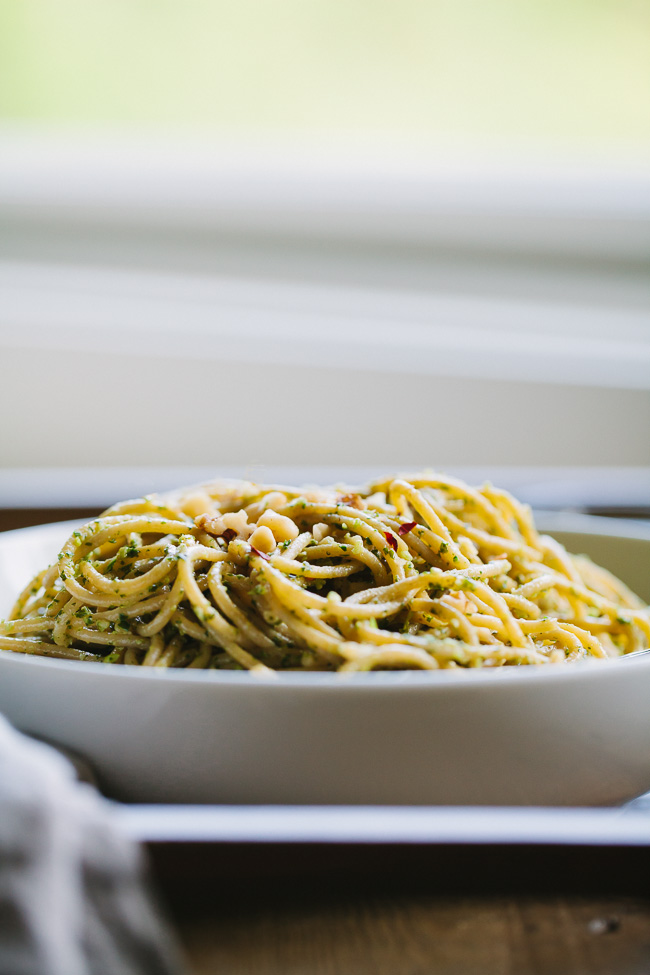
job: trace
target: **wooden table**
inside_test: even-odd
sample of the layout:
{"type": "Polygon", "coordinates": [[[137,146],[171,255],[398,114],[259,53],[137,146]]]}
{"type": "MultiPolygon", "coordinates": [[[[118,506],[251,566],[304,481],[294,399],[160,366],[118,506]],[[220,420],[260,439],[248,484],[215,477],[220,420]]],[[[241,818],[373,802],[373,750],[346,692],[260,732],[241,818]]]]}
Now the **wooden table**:
{"type": "MultiPolygon", "coordinates": [[[[650,849],[618,849],[507,847],[423,848],[257,845],[202,846],[152,845],[149,852],[153,880],[183,946],[193,975],[650,975],[650,849]]],[[[96,514],[94,509],[0,510],[0,530],[96,514]]]]}
{"type": "Polygon", "coordinates": [[[178,925],[192,971],[198,975],[388,975],[571,975],[639,975],[649,970],[650,946],[647,906],[630,900],[571,900],[559,897],[548,900],[500,898],[442,898],[400,895],[389,898],[336,899],[324,904],[308,896],[302,904],[289,907],[271,907],[250,913],[241,909],[183,919],[178,925]]]}
{"type": "Polygon", "coordinates": [[[622,857],[614,850],[450,849],[314,848],[228,848],[152,851],[155,877],[195,975],[464,975],[640,975],[650,972],[650,903],[644,896],[650,861],[649,851],[629,851],[622,857]]]}

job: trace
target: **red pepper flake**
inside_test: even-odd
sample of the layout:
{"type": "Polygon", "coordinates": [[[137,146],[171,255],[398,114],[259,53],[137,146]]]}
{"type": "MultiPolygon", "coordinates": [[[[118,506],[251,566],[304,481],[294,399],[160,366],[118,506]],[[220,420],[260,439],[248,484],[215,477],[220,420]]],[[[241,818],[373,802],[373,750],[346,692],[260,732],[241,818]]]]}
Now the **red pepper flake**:
{"type": "Polygon", "coordinates": [[[397,530],[398,536],[402,537],[412,531],[416,527],[417,523],[416,521],[410,521],[412,522],[407,522],[400,525],[397,530]]]}
{"type": "Polygon", "coordinates": [[[251,549],[252,553],[258,556],[268,562],[270,561],[270,557],[266,554],[251,546],[251,549]]]}
{"type": "Polygon", "coordinates": [[[221,534],[220,538],[224,540],[227,544],[228,543],[237,537],[237,533],[233,528],[228,528],[221,534]]]}
{"type": "Polygon", "coordinates": [[[397,540],[392,533],[384,532],[385,538],[391,548],[397,552],[398,544],[397,540]]]}

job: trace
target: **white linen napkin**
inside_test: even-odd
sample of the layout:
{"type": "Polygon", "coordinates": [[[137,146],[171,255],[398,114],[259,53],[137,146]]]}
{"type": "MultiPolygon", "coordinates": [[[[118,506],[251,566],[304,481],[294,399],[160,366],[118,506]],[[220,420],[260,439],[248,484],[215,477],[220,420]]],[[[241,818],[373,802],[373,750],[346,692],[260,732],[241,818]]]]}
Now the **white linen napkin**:
{"type": "Polygon", "coordinates": [[[89,785],[77,782],[72,765],[54,749],[19,734],[0,715],[0,972],[4,975],[177,975],[183,969],[172,937],[161,920],[143,877],[140,849],[121,832],[111,806],[89,785]]]}

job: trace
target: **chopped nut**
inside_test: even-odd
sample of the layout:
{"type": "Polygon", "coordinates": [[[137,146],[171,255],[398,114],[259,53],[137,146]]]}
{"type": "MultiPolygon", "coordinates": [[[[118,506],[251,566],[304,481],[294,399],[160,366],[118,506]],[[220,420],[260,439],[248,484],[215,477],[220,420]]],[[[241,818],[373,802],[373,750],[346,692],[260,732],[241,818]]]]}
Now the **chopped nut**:
{"type": "Polygon", "coordinates": [[[268,554],[276,548],[276,540],[271,529],[265,526],[258,526],[253,532],[249,540],[251,546],[259,550],[260,552],[268,554]]]}
{"type": "Polygon", "coordinates": [[[216,516],[202,515],[198,516],[195,520],[195,524],[200,528],[217,537],[219,537],[229,530],[234,531],[236,535],[246,540],[254,529],[254,526],[249,525],[246,512],[242,510],[235,512],[230,512],[216,516]]]}
{"type": "Polygon", "coordinates": [[[318,523],[314,525],[312,532],[315,541],[319,543],[330,533],[330,528],[327,524],[323,523],[318,523]]]}
{"type": "Polygon", "coordinates": [[[278,542],[296,539],[299,534],[299,530],[296,524],[289,518],[279,514],[272,509],[267,509],[261,516],[258,521],[258,526],[268,527],[271,531],[278,542]]]}
{"type": "Polygon", "coordinates": [[[254,526],[249,525],[247,516],[245,510],[238,510],[240,511],[225,513],[222,517],[226,529],[233,529],[241,537],[246,539],[252,533],[254,526]]]}
{"type": "Polygon", "coordinates": [[[226,528],[223,524],[221,515],[214,516],[204,513],[195,517],[195,523],[196,527],[216,536],[221,535],[226,528]]]}

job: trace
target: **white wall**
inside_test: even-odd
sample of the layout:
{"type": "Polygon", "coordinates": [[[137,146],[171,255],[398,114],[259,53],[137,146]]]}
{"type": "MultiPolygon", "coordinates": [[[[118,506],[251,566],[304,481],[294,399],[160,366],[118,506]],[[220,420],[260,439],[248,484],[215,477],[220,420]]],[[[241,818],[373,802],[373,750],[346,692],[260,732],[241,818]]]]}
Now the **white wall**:
{"type": "Polygon", "coordinates": [[[0,468],[109,465],[381,465],[642,465],[650,463],[650,182],[643,174],[488,170],[482,159],[465,168],[419,160],[408,169],[378,168],[377,160],[280,159],[261,152],[242,159],[225,153],[93,142],[0,133],[0,468]]]}
{"type": "Polygon", "coordinates": [[[306,465],[377,465],[383,468],[470,465],[637,465],[650,464],[650,393],[642,390],[605,389],[515,381],[511,382],[360,371],[224,363],[128,355],[127,350],[99,354],[5,349],[2,353],[2,379],[0,383],[1,461],[3,467],[122,465],[306,465]]]}

